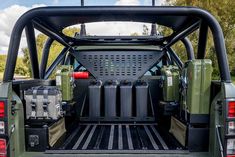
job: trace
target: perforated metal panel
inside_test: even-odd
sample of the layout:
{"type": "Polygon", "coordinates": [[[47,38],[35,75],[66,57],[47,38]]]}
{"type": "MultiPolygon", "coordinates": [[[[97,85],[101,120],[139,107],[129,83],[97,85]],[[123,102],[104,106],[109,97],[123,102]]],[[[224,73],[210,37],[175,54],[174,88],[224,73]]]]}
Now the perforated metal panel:
{"type": "Polygon", "coordinates": [[[110,51],[104,50],[106,51],[87,51],[75,52],[74,55],[78,62],[80,62],[95,78],[103,80],[112,79],[118,80],[129,79],[137,79],[143,75],[162,57],[163,53],[164,52],[158,51],[110,51]]]}

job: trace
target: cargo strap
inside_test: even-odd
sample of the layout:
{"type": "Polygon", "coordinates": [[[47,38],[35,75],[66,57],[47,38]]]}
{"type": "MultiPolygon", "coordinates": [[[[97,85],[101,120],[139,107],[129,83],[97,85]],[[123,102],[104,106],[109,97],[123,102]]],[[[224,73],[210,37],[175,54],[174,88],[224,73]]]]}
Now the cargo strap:
{"type": "Polygon", "coordinates": [[[31,101],[31,108],[32,110],[31,114],[31,118],[36,118],[36,114],[37,102],[37,89],[34,89],[33,92],[33,97],[31,101]]]}
{"type": "Polygon", "coordinates": [[[48,118],[49,114],[48,116],[48,104],[50,103],[48,99],[48,90],[43,90],[43,117],[44,117],[48,118]]]}
{"type": "Polygon", "coordinates": [[[187,91],[188,85],[187,74],[187,70],[186,68],[183,72],[181,79],[181,85],[180,89],[182,102],[184,104],[182,104],[184,107],[184,111],[185,119],[187,122],[187,102],[186,104],[187,100],[186,101],[187,97],[187,91]]]}

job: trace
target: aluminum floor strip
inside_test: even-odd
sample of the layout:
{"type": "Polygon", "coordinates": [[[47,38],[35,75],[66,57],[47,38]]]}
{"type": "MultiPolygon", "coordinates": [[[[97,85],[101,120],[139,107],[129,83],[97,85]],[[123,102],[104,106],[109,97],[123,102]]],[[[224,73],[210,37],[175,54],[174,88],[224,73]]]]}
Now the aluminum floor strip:
{"type": "Polygon", "coordinates": [[[177,150],[179,147],[173,147],[168,143],[172,147],[169,147],[164,139],[159,133],[157,127],[154,125],[131,125],[127,124],[97,125],[90,125],[92,124],[84,125],[84,124],[79,126],[79,130],[78,128],[65,140],[66,146],[69,140],[75,144],[70,143],[71,147],[68,148],[63,145],[59,148],[60,150],[86,152],[94,151],[103,152],[101,151],[108,152],[128,152],[132,150],[135,152],[143,152],[164,151],[168,150],[170,151],[177,150]]]}
{"type": "Polygon", "coordinates": [[[87,132],[90,127],[90,125],[88,125],[83,132],[75,144],[72,149],[77,149],[83,139],[87,132]]]}

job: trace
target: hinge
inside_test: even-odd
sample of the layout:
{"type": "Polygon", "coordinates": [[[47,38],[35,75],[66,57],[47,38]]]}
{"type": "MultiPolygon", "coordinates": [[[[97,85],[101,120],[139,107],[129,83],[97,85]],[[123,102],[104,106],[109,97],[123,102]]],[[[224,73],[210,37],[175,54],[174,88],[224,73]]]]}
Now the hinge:
{"type": "Polygon", "coordinates": [[[219,115],[222,115],[222,104],[223,104],[222,100],[217,100],[215,110],[219,112],[219,115]]]}
{"type": "Polygon", "coordinates": [[[13,101],[12,99],[11,104],[12,102],[11,107],[11,114],[14,115],[15,115],[16,111],[20,109],[16,109],[15,107],[17,103],[14,99],[13,101]]]}

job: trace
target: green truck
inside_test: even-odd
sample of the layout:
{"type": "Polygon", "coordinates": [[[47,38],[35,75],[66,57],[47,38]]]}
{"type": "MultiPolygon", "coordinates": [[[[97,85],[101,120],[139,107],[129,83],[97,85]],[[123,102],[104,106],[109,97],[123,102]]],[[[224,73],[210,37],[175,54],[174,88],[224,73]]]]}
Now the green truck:
{"type": "Polygon", "coordinates": [[[43,7],[32,9],[20,17],[13,28],[11,37],[3,80],[0,84],[0,157],[47,157],[51,156],[60,157],[89,156],[116,156],[195,157],[235,157],[235,88],[232,83],[228,63],[223,33],[218,21],[208,12],[199,8],[187,7],[124,6],[120,7],[114,6],[91,6],[71,7],[43,7]],[[99,21],[127,21],[148,23],[152,24],[151,34],[146,36],[96,36],[86,35],[85,24],[99,21]],[[32,75],[31,79],[15,80],[14,74],[21,36],[24,30],[26,34],[32,75]],[[213,69],[211,60],[205,58],[208,29],[212,32],[220,75],[220,80],[212,80],[213,69]],[[35,36],[35,29],[48,36],[43,49],[42,58],[39,64],[35,36]],[[48,66],[48,58],[53,41],[58,41],[64,48],[52,63],[48,66]],[[171,47],[178,42],[183,42],[188,60],[184,63],[171,47]],[[76,24],[81,24],[81,30],[72,37],[63,34],[63,29],[76,24]],[[195,52],[187,36],[198,30],[197,52],[195,52]],[[163,36],[156,31],[156,25],[161,25],[172,29],[172,33],[168,36],[163,36]]]}

